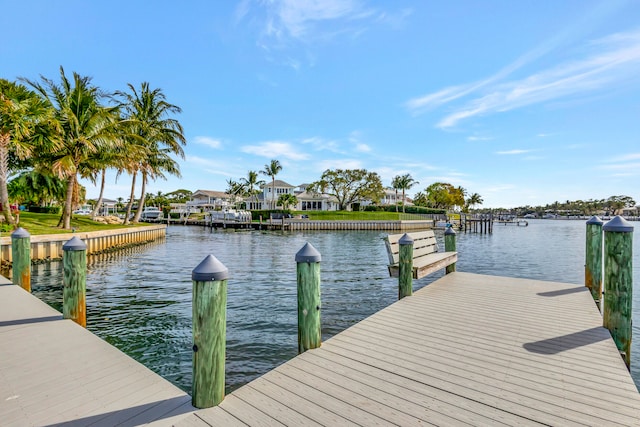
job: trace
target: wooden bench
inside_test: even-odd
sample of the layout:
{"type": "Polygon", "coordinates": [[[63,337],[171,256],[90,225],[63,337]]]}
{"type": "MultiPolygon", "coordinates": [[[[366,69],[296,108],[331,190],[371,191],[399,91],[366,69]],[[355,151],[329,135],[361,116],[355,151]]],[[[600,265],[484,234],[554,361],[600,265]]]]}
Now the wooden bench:
{"type": "MultiPolygon", "coordinates": [[[[413,255],[413,279],[419,279],[448,266],[457,261],[457,252],[438,252],[437,242],[433,230],[419,232],[407,233],[414,240],[413,255]]],[[[384,238],[389,260],[388,270],[391,277],[398,277],[399,271],[398,263],[399,261],[399,246],[398,242],[405,233],[389,235],[384,238]]]]}

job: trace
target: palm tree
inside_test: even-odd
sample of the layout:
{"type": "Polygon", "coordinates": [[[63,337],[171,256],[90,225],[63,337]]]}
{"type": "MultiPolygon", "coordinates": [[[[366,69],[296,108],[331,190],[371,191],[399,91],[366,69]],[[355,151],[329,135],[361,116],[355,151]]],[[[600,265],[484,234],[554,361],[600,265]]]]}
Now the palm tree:
{"type": "Polygon", "coordinates": [[[22,203],[36,204],[38,206],[50,206],[54,201],[63,203],[65,195],[65,184],[62,180],[46,171],[41,171],[34,169],[22,173],[10,181],[7,186],[9,194],[13,199],[18,200],[22,203]]]}
{"type": "Polygon", "coordinates": [[[31,157],[36,144],[33,137],[37,132],[39,124],[45,121],[50,112],[34,92],[29,91],[25,86],[0,78],[0,203],[2,207],[2,214],[7,223],[14,224],[15,220],[11,214],[7,188],[9,173],[9,155],[11,151],[20,158],[31,157]]]}
{"type": "Polygon", "coordinates": [[[62,67],[60,67],[60,75],[61,83],[57,84],[49,79],[41,76],[42,84],[25,79],[24,80],[42,96],[45,101],[53,110],[53,119],[56,125],[56,134],[52,136],[58,144],[57,148],[50,153],[52,172],[66,180],[67,189],[61,223],[64,229],[71,229],[71,217],[74,193],[77,183],[78,173],[87,162],[90,156],[98,152],[105,146],[117,146],[121,140],[115,131],[118,124],[113,113],[116,107],[103,107],[99,101],[106,95],[96,87],[92,85],[90,77],[83,77],[74,72],[72,82],[68,79],[62,67]]]}
{"type": "MultiPolygon", "coordinates": [[[[116,168],[120,162],[120,159],[124,153],[119,147],[104,146],[97,152],[90,156],[87,162],[86,168],[81,171],[81,176],[90,180],[95,185],[97,181],[98,173],[100,176],[100,193],[93,210],[91,213],[91,218],[94,219],[98,213],[102,204],[106,179],[106,171],[110,168],[116,168]]],[[[123,125],[116,131],[122,133],[122,138],[121,145],[124,145],[126,139],[123,125]]],[[[118,121],[118,118],[113,119],[118,121]]]]}
{"type": "Polygon", "coordinates": [[[471,208],[472,208],[476,205],[480,205],[484,202],[483,201],[482,197],[477,193],[472,193],[467,200],[467,205],[471,208]]]}
{"type": "Polygon", "coordinates": [[[398,189],[400,189],[400,182],[401,176],[397,175],[392,179],[391,184],[391,188],[395,190],[395,203],[394,201],[396,212],[398,212],[398,205],[397,201],[398,193],[398,189]]]}
{"type": "Polygon", "coordinates": [[[132,84],[128,84],[130,93],[118,91],[115,95],[122,100],[121,106],[131,127],[131,133],[136,136],[137,144],[141,145],[147,151],[145,156],[140,156],[138,166],[133,168],[134,176],[131,180],[135,181],[135,172],[140,171],[142,176],[141,195],[133,222],[137,222],[143,210],[147,180],[160,177],[165,178],[164,172],[180,177],[179,165],[170,156],[174,154],[184,158],[184,152],[182,147],[186,142],[181,124],[175,119],[168,117],[173,114],[180,113],[181,109],[176,105],[168,103],[164,94],[160,88],[151,90],[148,82],[142,82],[139,92],[132,84]]]}
{"type": "Polygon", "coordinates": [[[231,196],[231,200],[234,207],[235,208],[237,202],[237,198],[244,190],[244,185],[230,178],[227,181],[227,188],[225,192],[231,196]]]}
{"type": "Polygon", "coordinates": [[[257,196],[259,193],[259,189],[255,187],[259,187],[262,186],[266,183],[262,180],[258,180],[258,172],[254,171],[249,171],[247,177],[248,178],[241,178],[242,184],[249,198],[255,197],[257,203],[257,196]]]}
{"type": "Polygon", "coordinates": [[[402,210],[405,214],[405,192],[410,189],[415,185],[419,184],[419,182],[413,179],[410,174],[406,174],[399,177],[397,184],[398,188],[402,190],[402,210]]]}
{"type": "Polygon", "coordinates": [[[265,165],[261,173],[268,176],[272,178],[271,196],[272,202],[271,200],[272,205],[271,209],[275,209],[275,176],[282,170],[282,166],[278,160],[271,160],[270,163],[265,165]]]}

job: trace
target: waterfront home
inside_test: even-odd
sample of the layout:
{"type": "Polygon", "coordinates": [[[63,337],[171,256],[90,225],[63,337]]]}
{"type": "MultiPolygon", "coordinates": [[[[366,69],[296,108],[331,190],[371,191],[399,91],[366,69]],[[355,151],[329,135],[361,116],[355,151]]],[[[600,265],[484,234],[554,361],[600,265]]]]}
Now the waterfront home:
{"type": "MultiPolygon", "coordinates": [[[[187,209],[193,212],[197,209],[204,211],[219,210],[231,208],[244,204],[244,210],[269,210],[273,201],[277,204],[278,198],[283,195],[288,194],[296,196],[298,203],[291,208],[298,211],[337,211],[339,206],[337,197],[326,194],[307,191],[308,184],[302,184],[297,187],[281,180],[276,180],[272,182],[267,182],[260,187],[262,191],[249,197],[234,196],[220,191],[198,190],[192,194],[191,199],[187,204],[187,209]]],[[[402,201],[401,192],[396,196],[395,190],[387,189],[379,205],[394,205],[402,201]]],[[[353,202],[363,206],[374,204],[371,200],[364,199],[353,202]]],[[[411,199],[405,196],[405,206],[413,205],[411,199]]],[[[282,206],[275,206],[274,209],[282,209],[282,206]]],[[[346,209],[351,210],[353,206],[349,205],[346,209]]]]}
{"type": "MultiPolygon", "coordinates": [[[[397,191],[391,188],[387,188],[384,190],[384,194],[379,203],[381,205],[385,206],[389,206],[402,205],[403,197],[401,191],[397,191]]],[[[404,202],[405,206],[413,206],[412,200],[405,194],[404,202]]],[[[372,204],[370,201],[364,201],[362,204],[366,206],[372,204]]]]}
{"type": "Polygon", "coordinates": [[[320,211],[334,211],[338,209],[338,201],[334,196],[330,196],[326,194],[321,194],[310,192],[305,190],[295,193],[298,203],[295,207],[295,210],[302,211],[309,211],[313,210],[320,211]]]}
{"type": "Polygon", "coordinates": [[[191,195],[191,199],[186,204],[187,209],[194,208],[192,211],[196,209],[204,211],[214,210],[218,210],[233,207],[233,196],[221,191],[202,190],[198,190],[191,195]]]}

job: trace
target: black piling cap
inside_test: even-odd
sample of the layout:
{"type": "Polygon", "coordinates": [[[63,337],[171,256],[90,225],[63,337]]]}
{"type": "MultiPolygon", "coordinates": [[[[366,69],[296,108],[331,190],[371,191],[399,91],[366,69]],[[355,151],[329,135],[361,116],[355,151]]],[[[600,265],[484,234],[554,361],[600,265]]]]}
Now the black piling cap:
{"type": "Polygon", "coordinates": [[[86,250],[87,248],[87,244],[77,237],[73,237],[63,245],[62,249],[65,251],[79,251],[86,250]]]}
{"type": "Polygon", "coordinates": [[[306,262],[311,263],[316,263],[321,262],[321,255],[311,244],[307,242],[298,252],[295,257],[295,261],[298,263],[302,263],[306,262]]]}
{"type": "Polygon", "coordinates": [[[456,233],[453,227],[447,227],[444,233],[444,235],[455,235],[456,233]]]}
{"type": "Polygon", "coordinates": [[[11,234],[11,238],[19,239],[20,238],[26,238],[30,237],[30,234],[28,232],[28,231],[21,227],[19,227],[11,234]]]}
{"type": "Polygon", "coordinates": [[[193,269],[192,274],[192,280],[201,282],[212,281],[219,281],[228,279],[228,269],[216,258],[212,255],[208,255],[200,264],[193,269]]]}
{"type": "Polygon", "coordinates": [[[598,225],[602,226],[603,225],[603,221],[597,216],[593,216],[585,223],[588,225],[598,225]]]}
{"type": "Polygon", "coordinates": [[[406,233],[399,239],[398,244],[401,245],[413,245],[414,243],[414,239],[408,234],[406,233]]]}
{"type": "Polygon", "coordinates": [[[616,232],[633,232],[634,228],[629,222],[620,216],[616,216],[605,224],[603,225],[603,231],[616,232]]]}

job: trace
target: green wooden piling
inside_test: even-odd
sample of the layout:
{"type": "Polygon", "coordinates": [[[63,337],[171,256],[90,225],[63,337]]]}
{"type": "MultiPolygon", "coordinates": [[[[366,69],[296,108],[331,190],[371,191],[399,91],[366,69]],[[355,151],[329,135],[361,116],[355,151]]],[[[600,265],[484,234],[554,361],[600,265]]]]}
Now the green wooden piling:
{"type": "Polygon", "coordinates": [[[17,285],[29,292],[31,292],[31,263],[30,240],[30,234],[24,229],[20,227],[11,234],[12,248],[12,278],[13,284],[17,285]]]}
{"type": "Polygon", "coordinates": [[[86,256],[87,245],[77,237],[73,237],[63,245],[63,318],[72,320],[82,326],[86,328],[86,273],[87,269],[86,256]]]}
{"type": "Polygon", "coordinates": [[[192,309],[193,345],[192,406],[199,408],[207,408],[218,405],[224,398],[225,386],[226,319],[228,269],[212,255],[208,255],[192,272],[192,309]]]}
{"type": "Polygon", "coordinates": [[[321,280],[320,269],[321,255],[310,243],[306,243],[295,256],[295,260],[297,264],[297,294],[298,316],[298,353],[300,354],[310,349],[321,347],[321,293],[320,288],[321,280]]]}
{"type": "Polygon", "coordinates": [[[604,293],[603,324],[610,332],[627,366],[630,367],[631,353],[632,325],[632,258],[633,226],[621,216],[617,216],[603,226],[604,234],[604,293]]]}
{"type": "Polygon", "coordinates": [[[412,296],[413,265],[413,251],[414,239],[406,233],[398,240],[399,248],[399,257],[398,266],[399,270],[398,277],[398,299],[401,299],[407,296],[412,296]]]}
{"type": "Polygon", "coordinates": [[[594,216],[586,222],[586,243],[585,266],[585,285],[589,290],[598,308],[601,309],[602,283],[602,270],[603,248],[603,239],[602,230],[603,222],[598,216],[594,216]]]}
{"type": "MultiPolygon", "coordinates": [[[[445,251],[450,252],[456,252],[456,233],[452,227],[448,227],[445,231],[444,235],[445,247],[445,251]]],[[[453,264],[448,265],[445,270],[446,274],[448,274],[456,271],[456,263],[451,263],[453,264]]]]}

